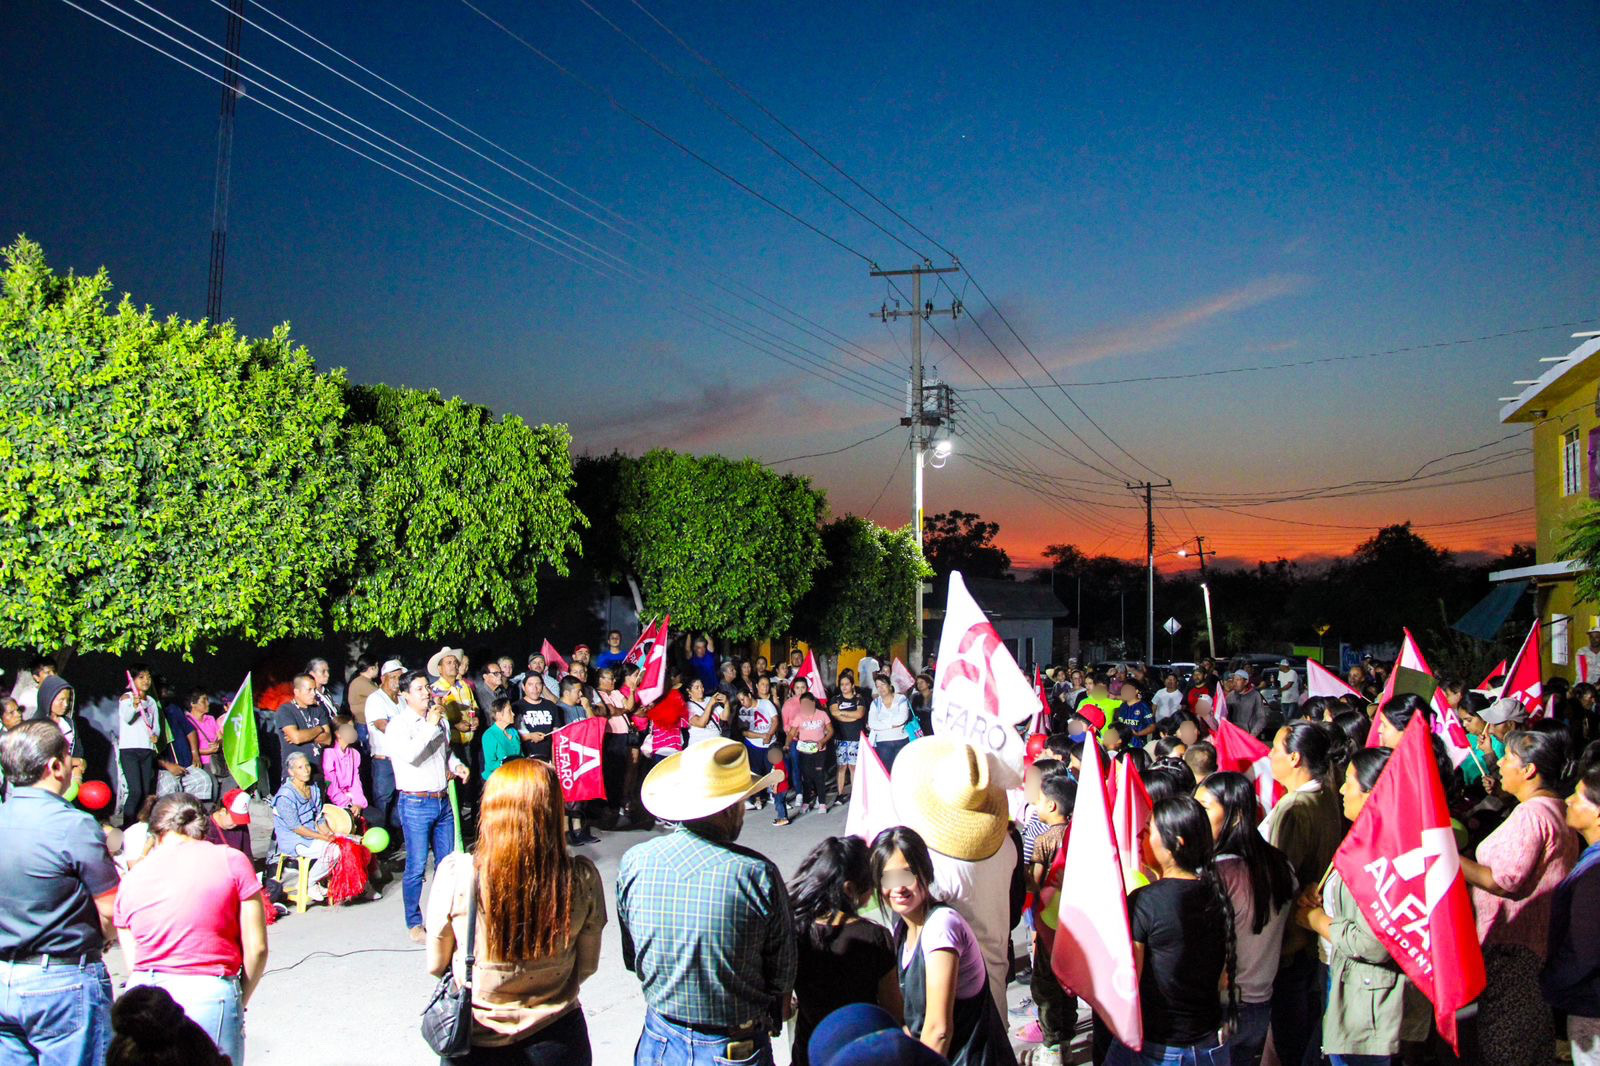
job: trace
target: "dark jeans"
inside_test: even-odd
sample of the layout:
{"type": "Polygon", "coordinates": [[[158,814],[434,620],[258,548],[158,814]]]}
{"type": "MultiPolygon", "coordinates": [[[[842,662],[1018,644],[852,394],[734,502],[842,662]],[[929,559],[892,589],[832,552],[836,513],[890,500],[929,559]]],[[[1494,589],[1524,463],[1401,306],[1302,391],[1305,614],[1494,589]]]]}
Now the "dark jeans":
{"type": "Polygon", "coordinates": [[[0,1064],[11,1066],[39,1063],[51,1066],[99,1066],[105,1061],[112,1033],[111,1024],[112,985],[104,963],[34,965],[0,961],[0,1064]]]}
{"type": "Polygon", "coordinates": [[[147,797],[156,794],[156,752],[152,749],[120,749],[119,762],[123,774],[126,791],[123,806],[123,826],[132,825],[137,819],[140,810],[147,797]]]}
{"type": "Polygon", "coordinates": [[[453,815],[448,799],[402,794],[397,799],[397,814],[407,842],[403,889],[405,916],[408,929],[423,926],[421,906],[422,889],[430,846],[437,864],[455,849],[455,835],[453,815]]]}
{"type": "Polygon", "coordinates": [[[797,798],[803,800],[803,772],[801,756],[795,743],[788,743],[784,751],[784,767],[787,779],[797,798]]]}
{"type": "Polygon", "coordinates": [[[770,1039],[765,1033],[758,1032],[751,1038],[755,1048],[754,1054],[734,1059],[727,1056],[728,1038],[706,1035],[680,1026],[647,1009],[643,1030],[634,1055],[634,1066],[772,1066],[773,1060],[770,1039]]]}
{"type": "Polygon", "coordinates": [[[1272,1010],[1270,1001],[1264,1003],[1240,1003],[1237,1029],[1228,1041],[1233,1066],[1258,1066],[1263,1052],[1271,1020],[1272,1010]]]}
{"type": "Polygon", "coordinates": [[[1063,1045],[1070,1042],[1076,1026],[1077,999],[1063,990],[1053,971],[1049,957],[1033,959],[1030,992],[1037,1011],[1043,1045],[1050,1047],[1059,1047],[1064,1055],[1067,1049],[1063,1045]]]}
{"type": "Polygon", "coordinates": [[[370,824],[383,827],[391,831],[391,837],[404,834],[396,832],[402,830],[395,815],[396,788],[392,765],[388,758],[375,758],[370,761],[373,790],[372,795],[373,803],[366,813],[370,824]]]}
{"type": "Polygon", "coordinates": [[[1320,1059],[1322,1020],[1326,979],[1318,974],[1319,964],[1314,951],[1302,951],[1281,963],[1274,982],[1271,1006],[1271,1030],[1280,1066],[1309,1066],[1320,1059]]]}
{"type": "Polygon", "coordinates": [[[884,764],[885,769],[892,772],[894,761],[899,752],[909,743],[909,739],[878,742],[872,745],[874,749],[884,764]]]}
{"type": "Polygon", "coordinates": [[[629,798],[626,794],[627,775],[632,749],[627,734],[608,733],[604,736],[602,748],[602,773],[607,805],[619,811],[627,805],[629,798]]]}
{"type": "Polygon", "coordinates": [[[524,1040],[507,1046],[489,1047],[473,1045],[464,1057],[441,1060],[441,1066],[555,1066],[591,1066],[593,1060],[586,1023],[581,1006],[577,1007],[524,1040]]]}
{"type": "Polygon", "coordinates": [[[801,775],[800,782],[803,800],[807,802],[826,803],[828,785],[827,774],[827,755],[824,750],[813,754],[801,753],[799,757],[801,775]]]}

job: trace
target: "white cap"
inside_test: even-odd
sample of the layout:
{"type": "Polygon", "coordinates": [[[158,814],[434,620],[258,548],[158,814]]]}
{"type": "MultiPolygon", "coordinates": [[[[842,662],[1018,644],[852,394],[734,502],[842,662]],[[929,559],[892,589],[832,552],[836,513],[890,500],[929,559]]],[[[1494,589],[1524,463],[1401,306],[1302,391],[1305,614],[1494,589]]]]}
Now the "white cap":
{"type": "Polygon", "coordinates": [[[389,659],[382,666],[380,672],[380,676],[386,675],[396,672],[404,672],[406,668],[396,659],[389,659]]]}

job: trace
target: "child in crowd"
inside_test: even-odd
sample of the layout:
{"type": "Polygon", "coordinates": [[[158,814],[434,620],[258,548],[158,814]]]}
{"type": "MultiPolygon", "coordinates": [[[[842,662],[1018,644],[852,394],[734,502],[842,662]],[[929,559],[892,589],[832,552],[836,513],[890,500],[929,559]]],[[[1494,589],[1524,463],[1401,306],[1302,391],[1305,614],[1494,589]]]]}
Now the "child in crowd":
{"type": "Polygon", "coordinates": [[[333,718],[335,743],[322,751],[322,772],[326,787],[326,802],[349,810],[353,818],[360,818],[368,803],[361,782],[360,774],[361,754],[356,745],[357,733],[353,717],[342,712],[333,718]]]}
{"type": "Polygon", "coordinates": [[[1077,1016],[1077,1001],[1060,987],[1049,959],[1054,934],[1040,917],[1060,890],[1059,872],[1054,869],[1058,858],[1064,849],[1078,785],[1065,766],[1055,762],[1042,773],[1039,785],[1038,816],[1046,828],[1033,844],[1032,855],[1026,873],[1026,884],[1035,897],[1034,921],[1036,933],[1030,992],[1038,1014],[1037,1024],[1042,1054],[1036,1053],[1032,1060],[1038,1066],[1056,1066],[1062,1061],[1063,1042],[1070,1040],[1077,1016]]]}
{"type": "Polygon", "coordinates": [[[787,795],[790,791],[791,787],[784,765],[784,752],[781,746],[775,744],[769,748],[767,753],[769,765],[778,775],[771,789],[775,816],[773,824],[780,827],[788,826],[790,822],[787,810],[787,795]]]}
{"type": "Polygon", "coordinates": [[[483,778],[485,782],[505,761],[521,756],[520,739],[515,729],[516,714],[513,702],[509,697],[499,697],[494,701],[492,709],[492,725],[483,733],[481,741],[483,760],[483,778]]]}
{"type": "Polygon", "coordinates": [[[1024,769],[1023,792],[1026,803],[1019,815],[1020,827],[1023,844],[1023,862],[1025,866],[1032,861],[1036,841],[1046,831],[1047,826],[1040,816],[1039,809],[1041,799],[1040,784],[1044,774],[1053,768],[1064,765],[1058,759],[1048,757],[1048,748],[1024,769]]]}

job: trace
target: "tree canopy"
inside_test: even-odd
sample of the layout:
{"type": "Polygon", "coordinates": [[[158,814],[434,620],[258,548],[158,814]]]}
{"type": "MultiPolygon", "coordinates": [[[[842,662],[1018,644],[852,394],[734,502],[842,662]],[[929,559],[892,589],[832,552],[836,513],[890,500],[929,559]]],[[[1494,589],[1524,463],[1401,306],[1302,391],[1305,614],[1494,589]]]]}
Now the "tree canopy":
{"type": "Polygon", "coordinates": [[[646,609],[672,615],[675,628],[714,631],[734,640],[758,639],[784,632],[799,601],[810,588],[821,554],[818,528],[825,501],[803,478],[775,473],[756,462],[657,450],[636,459],[612,459],[586,471],[615,478],[604,491],[613,492],[622,561],[638,578],[646,609]]]}
{"type": "Polygon", "coordinates": [[[848,514],[821,527],[822,562],[810,591],[799,604],[793,628],[797,636],[827,653],[849,646],[883,652],[896,641],[912,633],[916,623],[914,608],[916,584],[934,574],[923,560],[914,530],[909,526],[895,530],[880,527],[863,518],[848,514]]]}
{"type": "Polygon", "coordinates": [[[1000,529],[998,523],[983,520],[979,514],[956,510],[931,515],[927,519],[924,534],[924,546],[927,562],[941,580],[954,570],[960,570],[965,576],[984,578],[1008,578],[1011,564],[1010,556],[993,542],[1000,529]]]}
{"type": "Polygon", "coordinates": [[[172,318],[162,320],[125,298],[112,309],[106,273],[60,277],[50,270],[38,245],[23,239],[6,250],[0,321],[0,464],[7,478],[0,523],[0,644],[41,648],[188,650],[227,634],[264,641],[322,631],[322,590],[354,560],[360,507],[354,467],[345,451],[343,378],[318,374],[308,352],[290,342],[286,328],[260,340],[172,318]]]}
{"type": "Polygon", "coordinates": [[[569,439],[564,427],[534,427],[437,394],[384,387],[349,389],[341,371],[322,373],[284,325],[260,340],[242,337],[230,326],[158,318],[125,298],[112,308],[107,274],[57,276],[36,244],[21,239],[4,253],[4,288],[0,302],[0,459],[7,482],[0,508],[0,645],[86,651],[168,650],[189,654],[232,636],[260,642],[324,634],[331,628],[421,635],[480,630],[526,617],[535,601],[538,569],[562,570],[582,518],[573,503],[569,439]]]}

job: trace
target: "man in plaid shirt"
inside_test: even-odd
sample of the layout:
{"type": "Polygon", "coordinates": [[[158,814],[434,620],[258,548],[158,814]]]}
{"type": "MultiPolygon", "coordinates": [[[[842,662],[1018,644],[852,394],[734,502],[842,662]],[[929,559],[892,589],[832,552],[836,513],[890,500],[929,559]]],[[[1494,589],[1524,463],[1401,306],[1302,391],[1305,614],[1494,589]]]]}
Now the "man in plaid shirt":
{"type": "Polygon", "coordinates": [[[639,976],[648,1008],[635,1063],[667,1062],[689,1066],[726,1062],[771,1065],[771,1035],[779,1033],[795,982],[796,946],[789,898],[778,868],[764,856],[734,843],[743,825],[745,798],[771,786],[770,778],[751,775],[745,745],[715,737],[701,741],[655,766],[642,786],[643,803],[656,817],[680,823],[676,832],[633,847],[623,858],[617,880],[617,906],[625,965],[639,976]]]}

